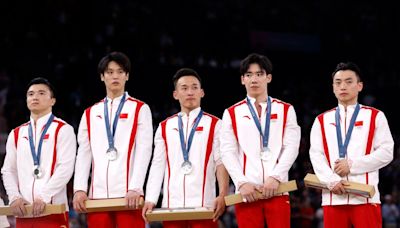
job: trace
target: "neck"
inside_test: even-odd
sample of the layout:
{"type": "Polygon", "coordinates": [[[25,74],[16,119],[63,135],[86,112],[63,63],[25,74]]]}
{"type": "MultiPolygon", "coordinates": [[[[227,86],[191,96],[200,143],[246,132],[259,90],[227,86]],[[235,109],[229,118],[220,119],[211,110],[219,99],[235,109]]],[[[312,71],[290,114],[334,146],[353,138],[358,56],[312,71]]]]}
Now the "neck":
{"type": "Polygon", "coordinates": [[[114,99],[123,95],[124,94],[124,90],[120,91],[113,91],[109,90],[111,91],[107,91],[107,97],[111,98],[109,99],[114,99]]]}
{"type": "Polygon", "coordinates": [[[191,108],[186,108],[181,106],[181,112],[183,112],[187,114],[188,116],[190,112],[199,107],[191,108]]]}
{"type": "Polygon", "coordinates": [[[33,119],[35,126],[37,121],[37,120],[42,117],[50,113],[51,112],[51,108],[50,110],[45,110],[47,111],[37,113],[31,112],[31,118],[33,119]]]}
{"type": "Polygon", "coordinates": [[[343,101],[339,101],[339,104],[343,105],[345,109],[346,110],[348,106],[355,105],[357,104],[357,100],[353,100],[351,101],[347,101],[349,102],[343,101]]]}
{"type": "Polygon", "coordinates": [[[256,103],[260,103],[268,101],[267,100],[268,94],[266,93],[261,94],[256,96],[254,96],[248,95],[251,97],[256,99],[256,103]]]}

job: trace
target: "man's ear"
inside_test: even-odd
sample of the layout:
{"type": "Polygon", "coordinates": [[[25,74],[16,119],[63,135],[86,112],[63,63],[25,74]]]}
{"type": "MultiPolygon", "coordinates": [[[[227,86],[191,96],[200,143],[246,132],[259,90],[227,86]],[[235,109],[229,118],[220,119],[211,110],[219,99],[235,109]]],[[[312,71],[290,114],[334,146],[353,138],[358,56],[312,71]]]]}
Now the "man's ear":
{"type": "Polygon", "coordinates": [[[173,96],[175,100],[178,100],[177,92],[175,89],[173,92],[173,96]]]}

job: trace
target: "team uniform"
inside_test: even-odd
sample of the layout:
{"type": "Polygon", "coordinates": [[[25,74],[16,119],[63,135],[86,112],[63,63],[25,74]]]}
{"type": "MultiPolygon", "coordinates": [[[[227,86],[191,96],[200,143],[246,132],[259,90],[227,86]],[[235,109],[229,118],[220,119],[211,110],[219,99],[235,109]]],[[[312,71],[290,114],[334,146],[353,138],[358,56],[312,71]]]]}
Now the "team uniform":
{"type": "MultiPolygon", "coordinates": [[[[267,178],[271,176],[281,182],[288,182],[288,172],[297,157],[298,153],[300,138],[300,128],[297,123],[296,115],[293,106],[274,98],[270,98],[271,105],[269,116],[268,159],[260,159],[260,151],[263,150],[263,141],[259,130],[256,125],[249,107],[248,102],[253,106],[253,110],[257,110],[254,98],[248,97],[247,98],[225,110],[222,121],[221,138],[221,150],[222,160],[236,187],[236,193],[242,184],[249,182],[258,185],[263,185],[267,178]]],[[[260,200],[250,203],[245,203],[236,205],[236,215],[239,227],[264,227],[264,217],[269,227],[290,227],[290,206],[288,193],[266,199],[260,200]]],[[[257,117],[261,125],[261,129],[265,129],[267,112],[267,102],[262,102],[260,110],[257,117]]]]}
{"type": "Polygon", "coordinates": [[[316,118],[312,127],[310,138],[311,142],[310,157],[314,171],[318,178],[321,182],[327,184],[329,188],[333,188],[339,181],[344,180],[365,184],[374,185],[376,192],[372,198],[367,198],[359,195],[351,194],[336,195],[328,190],[322,190],[322,204],[324,212],[324,223],[325,227],[350,227],[352,222],[357,227],[378,227],[382,225],[381,211],[380,206],[380,194],[378,189],[379,177],[379,169],[385,166],[391,162],[393,158],[393,152],[394,142],[385,116],[383,112],[371,107],[361,105],[357,117],[352,125],[351,118],[356,109],[356,105],[347,106],[347,110],[344,106],[339,105],[340,121],[340,131],[344,138],[353,124],[353,127],[345,158],[347,158],[350,166],[350,174],[344,177],[341,177],[333,171],[335,166],[335,161],[342,158],[339,157],[338,134],[336,130],[337,124],[336,112],[337,108],[332,109],[326,112],[321,114],[316,118]]]}
{"type": "MultiPolygon", "coordinates": [[[[117,151],[117,156],[115,160],[111,160],[107,157],[106,152],[109,147],[107,132],[105,122],[106,115],[104,109],[105,105],[103,100],[90,107],[83,113],[78,132],[78,144],[79,144],[74,177],[74,192],[79,190],[87,192],[89,175],[91,175],[91,181],[88,195],[89,199],[96,199],[119,198],[125,197],[128,191],[131,190],[143,195],[143,186],[145,179],[147,168],[151,157],[153,138],[152,116],[149,106],[143,102],[133,98],[126,94],[112,100],[108,98],[108,106],[109,120],[112,126],[119,105],[123,97],[125,97],[125,102],[117,118],[118,124],[114,133],[114,144],[117,151]]],[[[137,227],[144,227],[144,223],[139,209],[134,211],[108,212],[88,213],[88,225],[91,227],[108,227],[116,225],[126,227],[134,226],[137,227]]]]}
{"type": "MultiPolygon", "coordinates": [[[[46,204],[65,204],[68,211],[67,184],[73,174],[76,152],[76,137],[73,127],[61,119],[55,117],[50,113],[38,119],[35,127],[33,119],[28,122],[12,130],[8,137],[6,148],[6,155],[2,170],[4,186],[7,192],[10,201],[9,204],[21,197],[31,203],[37,198],[41,198],[46,204]],[[34,160],[31,152],[29,130],[29,126],[31,123],[33,135],[32,141],[37,152],[43,130],[51,117],[54,117],[43,137],[41,148],[40,162],[41,178],[35,178],[34,171],[34,160]]],[[[53,215],[32,218],[16,218],[17,227],[30,227],[33,225],[51,227],[59,227],[63,225],[68,227],[68,213],[53,215]]]]}
{"type": "MultiPolygon", "coordinates": [[[[193,135],[189,152],[188,159],[192,165],[190,173],[186,175],[182,167],[185,160],[182,151],[179,130],[179,126],[178,115],[174,115],[165,120],[160,123],[155,135],[155,147],[146,190],[146,201],[154,203],[156,206],[163,182],[163,191],[162,208],[179,208],[202,207],[212,208],[216,195],[216,167],[222,164],[219,151],[219,133],[221,122],[218,118],[207,113],[203,112],[193,135]]],[[[188,115],[182,112],[182,128],[184,135],[185,142],[187,145],[191,130],[201,110],[200,107],[191,111],[188,115]]],[[[188,223],[193,227],[205,227],[203,226],[217,227],[217,223],[212,222],[212,220],[200,220],[192,221],[164,222],[164,227],[185,227],[188,223]]]]}

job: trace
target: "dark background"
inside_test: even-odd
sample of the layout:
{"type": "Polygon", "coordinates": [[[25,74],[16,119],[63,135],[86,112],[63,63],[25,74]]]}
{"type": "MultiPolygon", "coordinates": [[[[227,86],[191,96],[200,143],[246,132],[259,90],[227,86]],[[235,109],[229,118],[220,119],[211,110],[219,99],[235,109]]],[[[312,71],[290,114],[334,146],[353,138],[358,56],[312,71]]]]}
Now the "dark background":
{"type": "Polygon", "coordinates": [[[206,95],[202,102],[203,110],[221,117],[224,109],[244,98],[245,90],[240,83],[239,61],[252,52],[268,55],[274,65],[273,80],[269,87],[270,95],[290,103],[295,106],[299,124],[302,128],[302,139],[299,156],[291,171],[291,177],[299,181],[301,190],[292,195],[293,218],[297,221],[296,213],[308,198],[314,211],[319,207],[319,192],[302,188],[301,181],[307,172],[312,172],[308,157],[310,127],[316,115],[337,105],[337,101],[332,91],[331,73],[340,61],[353,61],[361,67],[364,81],[364,89],[359,98],[360,103],[374,106],[386,114],[395,142],[395,160],[382,170],[380,188],[382,196],[389,194],[398,202],[398,147],[400,128],[397,95],[400,85],[398,60],[400,20],[397,7],[388,1],[300,1],[288,0],[272,1],[214,0],[190,1],[76,1],[49,1],[5,1],[0,4],[0,131],[6,136],[10,130],[28,119],[29,115],[25,105],[26,84],[33,78],[39,76],[47,77],[56,86],[57,100],[54,112],[77,129],[82,114],[85,108],[105,97],[105,90],[97,72],[97,64],[102,57],[111,51],[122,51],[130,57],[133,67],[126,89],[133,96],[149,104],[153,113],[155,129],[161,120],[177,111],[178,105],[172,98],[172,76],[180,67],[191,67],[198,71],[202,79],[206,95]]]}

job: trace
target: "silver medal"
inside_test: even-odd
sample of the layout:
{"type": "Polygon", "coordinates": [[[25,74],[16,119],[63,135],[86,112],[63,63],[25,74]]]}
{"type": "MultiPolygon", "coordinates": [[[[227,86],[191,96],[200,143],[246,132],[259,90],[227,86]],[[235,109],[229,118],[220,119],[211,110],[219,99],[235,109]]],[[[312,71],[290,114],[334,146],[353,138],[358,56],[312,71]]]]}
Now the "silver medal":
{"type": "Polygon", "coordinates": [[[112,147],[114,148],[109,148],[106,153],[108,160],[113,161],[117,159],[117,152],[116,148],[112,147]]]}
{"type": "Polygon", "coordinates": [[[186,161],[182,163],[181,168],[182,172],[186,175],[190,174],[192,171],[192,165],[190,161],[186,161]]]}
{"type": "Polygon", "coordinates": [[[268,147],[266,148],[262,148],[264,149],[260,152],[260,156],[261,160],[266,161],[268,161],[272,159],[272,153],[268,147]]]}
{"type": "Polygon", "coordinates": [[[35,179],[37,179],[41,178],[43,175],[43,173],[41,169],[38,165],[36,165],[34,166],[33,175],[35,179]]]}

